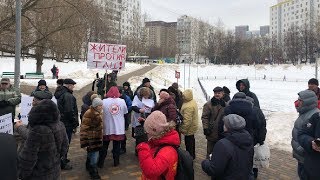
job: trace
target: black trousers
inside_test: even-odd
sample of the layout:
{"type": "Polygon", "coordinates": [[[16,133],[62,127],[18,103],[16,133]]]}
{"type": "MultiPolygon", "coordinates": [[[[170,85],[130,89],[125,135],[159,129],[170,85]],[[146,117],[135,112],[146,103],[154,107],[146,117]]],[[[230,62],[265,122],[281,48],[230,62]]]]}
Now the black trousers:
{"type": "MultiPolygon", "coordinates": [[[[104,165],[104,162],[107,155],[108,149],[108,148],[110,141],[103,141],[103,146],[101,150],[99,152],[98,166],[101,167],[105,166],[104,165]]],[[[112,151],[113,155],[113,159],[115,160],[119,160],[120,152],[120,141],[113,141],[113,149],[112,151]]]]}
{"type": "Polygon", "coordinates": [[[195,151],[195,139],[194,135],[189,135],[191,136],[185,136],[185,141],[186,151],[188,151],[193,158],[194,159],[196,158],[195,151]]]}

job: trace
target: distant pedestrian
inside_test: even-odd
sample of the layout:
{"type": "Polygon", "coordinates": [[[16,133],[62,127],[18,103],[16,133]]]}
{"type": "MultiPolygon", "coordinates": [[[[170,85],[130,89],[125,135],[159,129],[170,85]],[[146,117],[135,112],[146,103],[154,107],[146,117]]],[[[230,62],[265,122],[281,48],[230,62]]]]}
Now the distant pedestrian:
{"type": "Polygon", "coordinates": [[[214,94],[214,97],[203,106],[203,110],[201,118],[202,122],[204,135],[206,136],[207,142],[207,158],[209,158],[209,155],[212,151],[215,145],[219,139],[219,131],[218,127],[220,120],[221,122],[224,115],[224,113],[225,103],[223,99],[223,88],[219,87],[215,87],[213,90],[214,94]]]}
{"type": "Polygon", "coordinates": [[[124,82],[123,85],[124,93],[128,96],[129,96],[132,101],[134,97],[133,91],[131,89],[130,83],[128,82],[124,82]]]}
{"type": "Polygon", "coordinates": [[[136,147],[138,154],[139,161],[142,172],[141,179],[144,180],[152,179],[156,180],[161,179],[171,180],[175,179],[177,172],[178,155],[177,151],[173,146],[179,146],[180,142],[178,133],[175,129],[175,125],[172,121],[168,122],[165,115],[159,111],[154,111],[147,117],[144,123],[145,129],[147,133],[148,138],[148,142],[142,142],[136,147]]]}
{"type": "Polygon", "coordinates": [[[86,168],[89,172],[90,175],[92,179],[101,179],[97,169],[98,158],[99,156],[99,152],[102,148],[103,136],[103,122],[102,117],[103,103],[101,99],[97,95],[93,95],[91,96],[92,100],[92,104],[87,111],[83,114],[83,119],[80,130],[80,140],[81,148],[86,148],[87,152],[86,168]]]}
{"type": "Polygon", "coordinates": [[[250,89],[250,84],[248,79],[242,79],[236,82],[236,88],[237,88],[239,92],[241,92],[245,93],[245,95],[250,97],[254,99],[254,105],[259,108],[260,108],[259,100],[258,99],[255,93],[251,92],[250,89]]]}
{"type": "Polygon", "coordinates": [[[102,149],[99,153],[98,167],[102,168],[104,166],[104,162],[106,157],[110,141],[114,142],[113,143],[113,148],[112,152],[113,156],[114,164],[115,167],[120,164],[120,142],[125,139],[125,122],[124,115],[128,113],[128,109],[124,100],[120,98],[121,94],[116,86],[112,86],[106,95],[107,98],[103,100],[103,112],[104,130],[103,145],[102,149]]]}
{"type": "Polygon", "coordinates": [[[9,78],[3,78],[1,79],[0,90],[0,116],[11,113],[12,115],[12,123],[15,117],[16,107],[16,106],[21,103],[21,95],[20,90],[15,88],[11,85],[10,80],[9,78]]]}
{"type": "Polygon", "coordinates": [[[199,117],[198,116],[198,106],[196,102],[193,97],[193,93],[191,89],[188,89],[183,92],[183,101],[184,101],[180,112],[184,119],[182,125],[181,123],[180,131],[184,136],[186,149],[194,159],[196,158],[195,147],[195,139],[194,135],[198,130],[199,117]]]}
{"type": "Polygon", "coordinates": [[[67,153],[68,147],[68,141],[66,131],[63,123],[59,121],[59,111],[56,105],[53,101],[49,100],[43,100],[37,105],[32,108],[29,114],[28,120],[30,128],[29,128],[26,141],[25,141],[19,154],[19,177],[24,180],[25,179],[41,180],[56,179],[60,179],[61,171],[61,158],[64,158],[67,153]]]}
{"type": "MultiPolygon", "coordinates": [[[[309,122],[311,117],[315,114],[318,114],[320,111],[317,107],[317,101],[318,101],[317,97],[313,91],[309,90],[305,90],[298,93],[298,100],[295,101],[295,105],[296,109],[299,114],[299,116],[296,120],[294,124],[294,127],[292,131],[292,139],[291,143],[293,151],[293,156],[298,162],[298,167],[297,171],[300,178],[301,179],[305,179],[305,169],[304,165],[305,159],[305,153],[306,155],[304,148],[299,142],[298,134],[309,122]]],[[[310,164],[309,163],[307,167],[311,167],[310,164]]],[[[316,127],[315,125],[314,128],[316,127]]]]}
{"type": "Polygon", "coordinates": [[[54,64],[53,67],[51,69],[52,75],[52,79],[57,79],[57,68],[54,64]]]}
{"type": "Polygon", "coordinates": [[[251,176],[251,173],[253,165],[253,140],[250,134],[245,130],[246,122],[240,115],[231,114],[223,118],[224,126],[225,138],[218,141],[214,147],[211,155],[209,160],[204,160],[201,165],[202,165],[202,170],[210,176],[211,176],[211,179],[236,180],[249,180],[251,176]]]}

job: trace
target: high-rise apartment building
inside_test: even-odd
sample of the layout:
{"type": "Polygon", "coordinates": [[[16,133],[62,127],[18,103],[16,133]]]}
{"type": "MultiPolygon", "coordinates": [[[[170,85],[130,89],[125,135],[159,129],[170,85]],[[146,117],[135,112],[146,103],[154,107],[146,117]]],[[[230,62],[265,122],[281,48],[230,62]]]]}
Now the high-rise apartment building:
{"type": "Polygon", "coordinates": [[[177,24],[176,22],[172,22],[154,21],[149,21],[151,22],[146,22],[145,24],[147,31],[147,41],[148,47],[152,48],[157,49],[151,56],[166,57],[174,57],[176,52],[176,40],[177,24]]]}
{"type": "Polygon", "coordinates": [[[277,37],[278,40],[283,41],[283,34],[292,26],[297,26],[301,27],[303,26],[308,27],[312,27],[316,22],[320,20],[320,0],[278,0],[278,3],[270,8],[270,34],[277,37]]]}
{"type": "Polygon", "coordinates": [[[235,29],[235,34],[236,38],[245,39],[248,37],[247,33],[249,30],[249,26],[247,25],[243,25],[241,26],[236,26],[235,29]]]}
{"type": "Polygon", "coordinates": [[[121,31],[121,36],[123,37],[127,37],[131,35],[137,35],[140,30],[142,24],[141,19],[141,0],[116,0],[118,1],[122,4],[121,5],[119,8],[120,13],[121,17],[121,23],[120,21],[121,31]]]}
{"type": "Polygon", "coordinates": [[[260,36],[263,37],[267,35],[269,35],[270,31],[270,26],[266,25],[267,26],[260,26],[260,36]]]}

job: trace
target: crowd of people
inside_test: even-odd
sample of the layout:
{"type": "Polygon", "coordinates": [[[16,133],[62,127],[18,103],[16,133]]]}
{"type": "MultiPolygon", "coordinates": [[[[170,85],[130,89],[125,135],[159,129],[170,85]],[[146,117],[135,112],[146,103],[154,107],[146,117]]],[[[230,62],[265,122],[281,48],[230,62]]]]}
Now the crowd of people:
{"type": "MultiPolygon", "coordinates": [[[[0,158],[10,162],[7,167],[3,165],[4,161],[0,163],[0,169],[8,169],[4,175],[8,179],[60,179],[61,170],[71,170],[70,161],[67,156],[73,133],[80,125],[80,148],[86,148],[87,154],[85,166],[92,179],[101,179],[98,171],[103,167],[111,140],[113,145],[112,154],[114,166],[119,166],[121,155],[127,152],[126,146],[128,137],[125,135],[131,125],[132,136],[135,140],[135,153],[138,158],[142,173],[141,179],[174,179],[181,170],[181,153],[180,143],[184,138],[185,150],[192,159],[196,158],[196,148],[195,135],[199,129],[201,122],[204,136],[207,141],[206,159],[202,161],[202,170],[213,179],[251,180],[258,178],[258,168],[253,166],[254,148],[263,145],[267,135],[266,119],[261,109],[258,98],[250,89],[249,79],[243,79],[236,82],[237,91],[231,99],[229,90],[226,86],[213,88],[213,97],[204,105],[200,117],[198,113],[199,107],[194,98],[192,89],[180,90],[178,84],[174,83],[169,87],[156,92],[148,78],[144,78],[140,86],[133,92],[129,82],[125,82],[121,86],[117,86],[115,79],[107,76],[103,89],[96,92],[90,91],[83,96],[80,113],[78,112],[77,101],[73,93],[76,82],[71,79],[57,79],[57,87],[53,94],[48,88],[45,80],[40,80],[36,88],[31,94],[33,98],[32,108],[28,116],[28,125],[24,125],[21,121],[14,121],[15,115],[15,106],[21,102],[21,95],[19,90],[13,88],[8,78],[1,78],[0,101],[0,115],[12,113],[15,134],[19,134],[20,142],[16,154],[8,153],[12,155],[0,158]],[[54,96],[58,103],[51,101],[54,96]]],[[[295,123],[292,135],[293,156],[298,160],[298,174],[301,180],[313,180],[320,179],[320,146],[320,109],[320,92],[318,79],[310,79],[308,83],[308,89],[298,93],[298,100],[294,103],[299,116],[295,123]]],[[[14,139],[6,138],[6,134],[0,134],[1,143],[5,140],[8,147],[4,152],[16,146],[14,139]]]]}

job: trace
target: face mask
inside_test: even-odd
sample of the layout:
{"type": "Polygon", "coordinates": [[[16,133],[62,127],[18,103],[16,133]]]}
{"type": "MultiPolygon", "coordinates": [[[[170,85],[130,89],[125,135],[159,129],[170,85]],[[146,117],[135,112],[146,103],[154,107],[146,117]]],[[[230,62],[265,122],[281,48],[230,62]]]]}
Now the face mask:
{"type": "Polygon", "coordinates": [[[296,100],[294,103],[295,107],[298,108],[299,106],[299,100],[296,100]]]}

